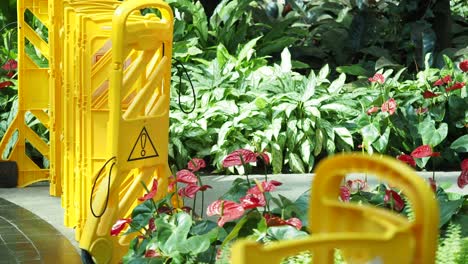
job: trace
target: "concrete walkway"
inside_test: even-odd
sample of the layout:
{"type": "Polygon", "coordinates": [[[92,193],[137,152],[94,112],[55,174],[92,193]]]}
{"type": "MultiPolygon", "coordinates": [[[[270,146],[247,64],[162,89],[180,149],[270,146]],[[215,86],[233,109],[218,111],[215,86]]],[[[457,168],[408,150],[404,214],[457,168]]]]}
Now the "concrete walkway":
{"type": "MultiPolygon", "coordinates": [[[[48,183],[44,182],[25,188],[16,188],[8,189],[0,188],[0,197],[28,210],[43,219],[54,227],[70,241],[77,251],[79,251],[78,243],[74,240],[74,230],[63,225],[64,219],[64,211],[61,205],[60,197],[53,197],[49,195],[49,190],[48,183]]],[[[282,175],[268,175],[269,179],[274,179],[283,183],[274,193],[279,193],[293,200],[306,191],[312,186],[313,174],[284,174],[282,175]]],[[[244,176],[203,176],[203,183],[211,185],[214,189],[207,190],[205,198],[205,207],[211,202],[215,200],[229,189],[233,180],[238,177],[244,176]]],[[[444,183],[449,186],[447,191],[459,193],[464,195],[468,195],[468,188],[461,189],[455,184],[460,172],[440,172],[436,174],[436,179],[440,185],[444,183]]],[[[368,174],[368,180],[369,186],[374,186],[379,182],[368,174]]],[[[426,179],[432,177],[432,173],[419,173],[420,176],[426,179]]],[[[253,175],[250,179],[257,178],[261,181],[264,176],[260,175],[253,175]]],[[[348,176],[351,178],[364,178],[362,174],[348,176]]],[[[200,203],[196,208],[200,208],[200,203]]],[[[197,199],[199,203],[201,199],[197,199]]]]}

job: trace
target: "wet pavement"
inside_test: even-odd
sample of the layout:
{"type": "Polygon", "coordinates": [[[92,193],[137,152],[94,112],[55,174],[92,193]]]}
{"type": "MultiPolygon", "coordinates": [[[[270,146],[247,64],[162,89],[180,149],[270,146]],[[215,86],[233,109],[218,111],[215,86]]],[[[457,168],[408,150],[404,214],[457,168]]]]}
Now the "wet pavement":
{"type": "Polygon", "coordinates": [[[40,263],[44,264],[55,263],[77,264],[82,263],[76,249],[65,236],[51,225],[36,215],[25,209],[0,197],[0,264],[26,263],[31,264],[40,263]]]}

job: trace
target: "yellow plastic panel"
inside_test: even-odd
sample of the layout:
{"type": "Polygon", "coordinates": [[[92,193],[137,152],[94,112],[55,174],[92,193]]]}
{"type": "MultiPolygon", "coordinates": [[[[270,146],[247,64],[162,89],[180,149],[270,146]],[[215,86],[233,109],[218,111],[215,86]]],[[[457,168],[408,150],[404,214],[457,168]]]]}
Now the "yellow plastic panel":
{"type": "MultiPolygon", "coordinates": [[[[50,61],[50,50],[49,45],[23,20],[27,9],[46,26],[50,25],[49,21],[48,4],[48,0],[18,0],[17,4],[18,22],[18,111],[15,118],[8,128],[0,144],[0,155],[8,160],[16,161],[18,165],[18,187],[24,187],[39,181],[48,181],[50,178],[49,169],[45,168],[41,168],[32,161],[26,154],[26,142],[30,142],[45,158],[49,158],[49,146],[34,132],[30,129],[26,123],[25,116],[29,112],[38,114],[38,119],[46,128],[50,128],[52,120],[44,116],[45,110],[50,111],[49,84],[49,67],[40,68],[26,53],[26,43],[30,43],[50,61]],[[17,136],[16,142],[13,146],[12,152],[7,155],[9,150],[8,146],[10,142],[15,142],[17,136]]],[[[60,184],[56,184],[55,178],[51,182],[50,193],[53,195],[60,195],[60,184]]]]}
{"type": "Polygon", "coordinates": [[[418,263],[422,264],[434,263],[437,244],[439,212],[437,202],[431,189],[410,167],[390,157],[375,155],[371,156],[358,153],[337,155],[326,159],[318,165],[312,188],[309,212],[310,231],[312,235],[305,239],[271,243],[265,246],[251,241],[240,241],[234,244],[232,251],[232,263],[236,264],[253,263],[280,263],[283,258],[308,250],[312,252],[313,263],[333,263],[334,249],[340,249],[347,263],[418,263]],[[415,220],[411,221],[397,214],[387,210],[367,205],[360,205],[338,201],[339,187],[347,173],[370,173],[402,190],[410,202],[415,214],[415,220]]]}
{"type": "MultiPolygon", "coordinates": [[[[110,236],[109,231],[115,220],[129,215],[138,197],[145,193],[140,181],[150,184],[153,178],[158,178],[159,190],[167,190],[168,178],[170,171],[167,162],[169,107],[170,73],[172,46],[172,30],[173,21],[172,12],[166,3],[156,0],[132,0],[122,4],[114,13],[111,29],[112,39],[111,60],[106,53],[99,59],[111,62],[109,81],[109,89],[101,86],[107,80],[101,71],[106,67],[98,62],[90,68],[84,64],[85,71],[90,73],[94,77],[84,87],[88,87],[92,93],[91,111],[102,111],[109,107],[109,118],[105,128],[107,159],[115,158],[105,169],[105,176],[112,169],[108,203],[105,213],[100,217],[95,217],[88,212],[85,226],[80,237],[80,247],[90,252],[98,263],[118,263],[125,252],[131,237],[114,238],[110,236]],[[165,21],[156,21],[154,17],[138,15],[138,10],[149,7],[160,9],[165,21]],[[148,36],[155,36],[148,44],[148,36]],[[157,34],[165,36],[157,39],[157,34]]],[[[97,185],[94,194],[93,209],[99,212],[106,207],[107,177],[97,185]]],[[[98,39],[89,38],[92,52],[99,50],[98,39]]],[[[159,191],[155,199],[163,198],[167,192],[159,191]]],[[[97,21],[102,18],[89,20],[89,22],[97,21]]],[[[96,138],[102,135],[94,134],[96,138]]]]}

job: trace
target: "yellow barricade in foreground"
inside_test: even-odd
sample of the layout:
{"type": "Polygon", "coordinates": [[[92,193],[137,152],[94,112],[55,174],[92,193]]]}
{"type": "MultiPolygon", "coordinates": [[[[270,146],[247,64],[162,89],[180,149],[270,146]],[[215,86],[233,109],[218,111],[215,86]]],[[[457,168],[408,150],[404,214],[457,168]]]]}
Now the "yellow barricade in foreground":
{"type": "Polygon", "coordinates": [[[347,263],[374,263],[425,264],[434,263],[437,243],[439,215],[437,202],[431,189],[411,168],[393,158],[382,156],[357,154],[350,154],[338,155],[327,159],[318,165],[312,188],[309,213],[310,237],[304,239],[270,243],[266,245],[244,240],[234,244],[232,251],[232,264],[261,263],[278,263],[286,257],[305,251],[311,251],[313,259],[312,263],[323,264],[334,263],[334,249],[339,249],[347,263]],[[401,189],[408,199],[413,209],[415,217],[413,222],[388,210],[371,206],[342,202],[338,200],[340,184],[348,173],[366,172],[388,182],[394,186],[401,189]]]}

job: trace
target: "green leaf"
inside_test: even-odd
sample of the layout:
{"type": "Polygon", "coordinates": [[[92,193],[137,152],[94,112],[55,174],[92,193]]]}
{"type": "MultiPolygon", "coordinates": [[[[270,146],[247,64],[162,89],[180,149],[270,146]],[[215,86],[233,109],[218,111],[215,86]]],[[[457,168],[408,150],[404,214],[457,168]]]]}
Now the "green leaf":
{"type": "Polygon", "coordinates": [[[369,124],[361,129],[360,131],[363,138],[363,141],[367,142],[369,145],[373,143],[379,136],[379,131],[375,126],[374,124],[369,124]]]}
{"type": "Polygon", "coordinates": [[[224,66],[231,56],[228,51],[225,47],[224,45],[220,44],[217,47],[217,58],[218,64],[220,68],[223,68],[224,66]]]}
{"type": "Polygon", "coordinates": [[[327,77],[330,72],[330,69],[328,64],[326,64],[320,69],[317,79],[318,77],[318,79],[321,83],[325,81],[326,82],[328,82],[327,77]]]}
{"type": "Polygon", "coordinates": [[[208,220],[203,220],[199,222],[198,222],[191,228],[190,233],[190,234],[195,235],[202,235],[207,233],[213,230],[218,228],[217,224],[215,222],[208,220]]]}
{"type": "Polygon", "coordinates": [[[301,147],[300,152],[302,157],[302,161],[305,163],[308,163],[310,159],[310,157],[312,153],[311,143],[310,140],[306,139],[301,145],[301,147]]]}
{"type": "Polygon", "coordinates": [[[284,225],[286,226],[275,226],[268,228],[267,233],[267,234],[272,241],[278,241],[295,239],[300,238],[307,237],[308,235],[306,232],[297,230],[296,228],[288,225],[284,225]]]}
{"type": "Polygon", "coordinates": [[[324,139],[324,134],[322,130],[321,129],[317,129],[315,135],[315,141],[314,156],[318,156],[321,152],[322,150],[324,139]]]}
{"type": "Polygon", "coordinates": [[[304,92],[303,98],[301,100],[304,102],[310,99],[315,93],[316,83],[316,79],[315,75],[313,71],[311,71],[307,80],[307,83],[306,88],[304,92]]]}
{"type": "Polygon", "coordinates": [[[450,201],[440,201],[439,199],[440,215],[440,219],[439,228],[443,226],[447,223],[449,222],[453,215],[455,215],[461,207],[462,206],[465,199],[463,197],[462,199],[450,201]]]}
{"type": "Polygon", "coordinates": [[[441,123],[438,129],[435,128],[435,121],[434,121],[428,116],[424,121],[419,124],[418,129],[418,130],[421,135],[423,144],[427,144],[433,147],[434,147],[440,144],[447,137],[448,131],[448,127],[446,123],[441,123]]]}
{"type": "Polygon", "coordinates": [[[333,128],[334,132],[347,144],[351,147],[354,147],[353,139],[351,134],[347,128],[343,127],[337,127],[333,128]]]}
{"type": "Polygon", "coordinates": [[[320,108],[320,110],[324,111],[328,111],[340,113],[344,115],[357,115],[359,114],[358,110],[348,106],[341,103],[330,103],[328,104],[322,105],[320,108]]]}
{"type": "Polygon", "coordinates": [[[265,108],[268,104],[268,103],[265,99],[261,97],[257,97],[254,102],[258,109],[260,109],[260,110],[265,108]]]}
{"type": "Polygon", "coordinates": [[[297,154],[290,152],[288,158],[289,156],[289,163],[291,168],[293,172],[297,172],[304,173],[305,171],[303,163],[299,156],[297,154]]]}
{"type": "Polygon", "coordinates": [[[252,56],[255,51],[254,48],[257,42],[262,36],[260,36],[251,40],[247,43],[244,46],[240,51],[237,57],[238,63],[239,63],[245,60],[250,60],[252,56]]]}
{"type": "Polygon", "coordinates": [[[230,130],[234,129],[232,121],[227,121],[229,122],[224,123],[221,127],[218,133],[218,139],[217,144],[218,146],[222,146],[225,142],[225,139],[228,134],[230,130]]]}
{"type": "Polygon", "coordinates": [[[281,71],[285,73],[291,72],[292,68],[291,59],[291,55],[288,49],[286,48],[282,51],[281,56],[281,71]]]}
{"type": "Polygon", "coordinates": [[[360,65],[356,64],[355,65],[347,66],[341,66],[336,68],[337,72],[355,76],[369,76],[370,74],[367,70],[360,65]]]}
{"type": "Polygon", "coordinates": [[[222,243],[221,245],[222,247],[226,245],[232,240],[236,238],[238,236],[239,232],[246,222],[248,221],[250,213],[246,215],[244,215],[237,223],[232,230],[226,237],[222,243]]]}
{"type": "Polygon", "coordinates": [[[338,79],[334,80],[330,85],[328,88],[329,93],[339,93],[342,89],[344,85],[346,79],[346,75],[345,73],[341,73],[338,79]]]}
{"type": "Polygon", "coordinates": [[[196,255],[205,251],[210,247],[210,240],[208,236],[206,235],[198,235],[189,238],[181,244],[181,253],[190,254],[196,255]]]}
{"type": "Polygon", "coordinates": [[[310,190],[307,190],[298,197],[294,202],[295,207],[297,208],[296,215],[302,222],[304,226],[308,226],[308,214],[310,195],[310,190]]]}
{"type": "Polygon", "coordinates": [[[220,197],[220,199],[233,201],[238,202],[240,198],[246,195],[248,189],[250,188],[246,180],[247,179],[240,178],[236,178],[233,182],[230,188],[224,195],[220,197]]]}
{"type": "Polygon", "coordinates": [[[390,127],[387,127],[384,133],[385,134],[380,135],[378,139],[372,145],[376,148],[379,153],[385,153],[385,151],[388,145],[390,133],[390,127]]]}
{"type": "Polygon", "coordinates": [[[401,67],[402,66],[396,63],[384,56],[381,56],[376,62],[375,66],[375,70],[378,70],[383,68],[399,66],[401,67]]]}
{"type": "Polygon", "coordinates": [[[281,147],[276,143],[272,143],[271,147],[272,151],[272,161],[271,163],[273,167],[273,173],[281,173],[283,164],[283,153],[281,147]]]}
{"type": "Polygon", "coordinates": [[[147,200],[134,208],[132,212],[132,226],[131,230],[139,230],[148,224],[149,221],[152,217],[155,211],[151,200],[147,200]]]}
{"type": "Polygon", "coordinates": [[[454,141],[450,146],[450,148],[457,152],[468,152],[468,135],[463,135],[454,141]]]}
{"type": "MultiPolygon", "coordinates": [[[[172,215],[173,220],[175,218],[174,228],[172,230],[172,235],[165,242],[165,244],[173,245],[175,250],[182,253],[189,253],[186,250],[186,245],[184,245],[191,227],[192,225],[192,219],[190,215],[184,212],[180,212],[173,216],[172,215]]],[[[173,250],[168,250],[171,251],[173,250]]]]}

